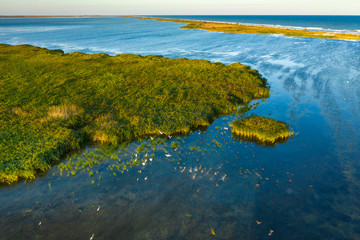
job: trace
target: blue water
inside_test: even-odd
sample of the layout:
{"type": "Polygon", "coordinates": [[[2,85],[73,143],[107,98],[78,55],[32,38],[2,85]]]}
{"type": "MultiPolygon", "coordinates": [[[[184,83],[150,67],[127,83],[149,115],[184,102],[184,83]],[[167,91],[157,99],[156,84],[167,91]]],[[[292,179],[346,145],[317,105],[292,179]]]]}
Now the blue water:
{"type": "MultiPolygon", "coordinates": [[[[108,168],[114,163],[111,159],[91,169],[99,172],[90,178],[86,172],[67,177],[65,172],[61,177],[57,167],[30,182],[21,182],[12,186],[3,186],[0,190],[0,233],[0,239],[89,239],[93,233],[95,239],[211,239],[211,227],[216,233],[215,239],[360,239],[360,115],[360,41],[331,40],[263,35],[220,33],[178,28],[184,24],[123,18],[97,18],[4,19],[0,19],[0,42],[10,44],[29,44],[54,49],[59,48],[67,52],[79,51],[89,53],[104,52],[112,55],[126,53],[146,55],[157,54],[173,58],[205,59],[214,62],[230,63],[240,62],[256,69],[269,81],[272,91],[270,98],[248,113],[271,117],[288,123],[297,134],[286,143],[270,147],[264,147],[235,139],[226,127],[239,115],[224,116],[216,120],[205,130],[195,132],[178,140],[173,138],[154,152],[154,160],[122,174],[108,168]],[[169,146],[174,141],[180,142],[180,148],[176,151],[169,146]],[[164,155],[164,149],[171,154],[169,158],[164,155]],[[221,148],[216,145],[214,140],[220,143],[221,148]],[[270,230],[275,231],[269,237],[270,230]]],[[[124,162],[135,154],[135,148],[143,143],[135,142],[125,149],[124,162]]],[[[356,27],[339,27],[328,22],[331,26],[320,27],[335,29],[360,29],[356,27]]],[[[344,26],[356,21],[344,17],[343,21],[336,23],[344,26]]],[[[280,24],[275,21],[268,20],[267,24],[280,24]]],[[[93,151],[97,148],[89,147],[86,151],[93,151]]],[[[280,23],[284,25],[298,26],[294,24],[280,23]]],[[[139,157],[144,157],[145,153],[139,153],[139,157]]],[[[301,22],[299,26],[309,26],[301,22]]]]}

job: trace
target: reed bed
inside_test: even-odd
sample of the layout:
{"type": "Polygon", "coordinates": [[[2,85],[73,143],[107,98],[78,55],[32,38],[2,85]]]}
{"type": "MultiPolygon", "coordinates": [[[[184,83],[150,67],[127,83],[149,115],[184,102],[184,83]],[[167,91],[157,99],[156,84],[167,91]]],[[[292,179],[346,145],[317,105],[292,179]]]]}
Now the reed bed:
{"type": "Polygon", "coordinates": [[[38,171],[45,171],[60,160],[66,152],[81,148],[88,143],[111,144],[115,146],[127,141],[131,141],[151,135],[165,135],[177,133],[187,133],[193,129],[209,125],[212,120],[218,116],[236,110],[240,104],[247,103],[254,99],[269,97],[270,91],[265,80],[257,71],[239,63],[227,65],[202,60],[170,59],[159,56],[144,56],[127,54],[112,56],[104,54],[65,53],[60,50],[52,50],[25,45],[12,46],[0,44],[0,130],[0,182],[13,182],[21,178],[32,179],[38,171]]]}

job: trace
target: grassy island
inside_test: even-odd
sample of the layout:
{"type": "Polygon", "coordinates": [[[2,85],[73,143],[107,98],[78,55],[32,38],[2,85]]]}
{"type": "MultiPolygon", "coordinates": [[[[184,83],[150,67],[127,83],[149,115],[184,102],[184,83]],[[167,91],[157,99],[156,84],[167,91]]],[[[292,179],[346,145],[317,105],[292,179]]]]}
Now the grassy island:
{"type": "Polygon", "coordinates": [[[285,36],[294,37],[300,37],[319,38],[332,39],[355,40],[360,40],[360,34],[352,34],[331,32],[317,31],[311,31],[304,29],[295,29],[275,27],[260,26],[239,24],[233,23],[229,23],[206,21],[201,21],[173,19],[165,18],[145,17],[129,16],[125,16],[132,18],[145,19],[161,21],[165,21],[182,23],[186,23],[187,25],[180,28],[187,29],[198,29],[210,31],[222,32],[231,33],[254,34],[280,34],[285,36]]]}
{"type": "Polygon", "coordinates": [[[272,144],[285,139],[293,135],[289,128],[285,123],[268,118],[264,117],[256,116],[250,116],[237,120],[232,123],[232,133],[241,137],[248,139],[253,139],[265,144],[267,143],[272,144]]]}
{"type": "Polygon", "coordinates": [[[11,46],[0,43],[0,182],[13,182],[21,178],[34,178],[37,171],[44,171],[60,160],[63,154],[91,142],[115,144],[143,137],[147,135],[170,134],[178,132],[187,133],[190,129],[208,125],[216,116],[235,110],[239,104],[246,103],[254,99],[268,97],[270,92],[265,80],[257,71],[239,63],[228,65],[201,60],[170,59],[159,56],[144,56],[127,54],[112,56],[104,54],[85,54],[76,52],[65,55],[62,50],[51,50],[25,45],[11,46]]]}

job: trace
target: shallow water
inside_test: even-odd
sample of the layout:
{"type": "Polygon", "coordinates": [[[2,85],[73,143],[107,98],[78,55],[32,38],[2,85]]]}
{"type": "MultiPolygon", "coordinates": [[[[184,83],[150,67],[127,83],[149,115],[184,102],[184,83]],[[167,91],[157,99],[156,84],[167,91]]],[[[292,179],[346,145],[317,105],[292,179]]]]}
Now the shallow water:
{"type": "MultiPolygon", "coordinates": [[[[88,53],[103,52],[110,54],[129,53],[145,55],[157,54],[173,58],[203,59],[226,63],[240,62],[259,70],[270,83],[272,93],[270,98],[248,113],[271,117],[288,123],[297,134],[286,143],[270,147],[264,147],[234,139],[229,131],[223,128],[239,116],[233,115],[221,117],[205,130],[195,132],[178,140],[174,137],[154,152],[153,161],[130,169],[123,173],[108,169],[117,161],[109,159],[92,168],[94,176],[90,177],[88,172],[77,171],[75,177],[65,171],[61,174],[57,167],[34,180],[0,188],[0,234],[0,239],[89,239],[94,233],[94,239],[210,239],[212,228],[219,239],[360,239],[360,163],[359,159],[360,141],[360,41],[351,41],[285,37],[274,35],[248,35],[179,29],[183,24],[122,18],[58,18],[54,19],[0,19],[0,42],[11,44],[29,44],[50,48],[60,48],[67,52],[79,51],[88,53]],[[169,146],[174,140],[181,145],[176,151],[169,146]],[[172,157],[164,156],[167,151],[172,157]],[[269,237],[270,230],[275,231],[269,237]]],[[[136,149],[142,143],[134,142],[121,153],[123,163],[134,157],[136,149]]],[[[137,157],[142,160],[146,152],[140,152],[137,157]]],[[[95,151],[95,147],[89,147],[86,151],[95,151]]],[[[153,154],[153,150],[149,149],[149,155],[153,154]]]]}

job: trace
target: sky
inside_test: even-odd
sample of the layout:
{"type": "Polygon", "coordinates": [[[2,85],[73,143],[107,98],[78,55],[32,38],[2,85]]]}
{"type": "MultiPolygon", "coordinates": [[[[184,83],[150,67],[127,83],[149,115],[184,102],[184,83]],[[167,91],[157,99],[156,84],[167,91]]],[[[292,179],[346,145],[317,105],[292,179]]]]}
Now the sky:
{"type": "Polygon", "coordinates": [[[0,0],[0,15],[81,15],[85,14],[90,15],[360,15],[360,0],[262,0],[0,0]]]}

